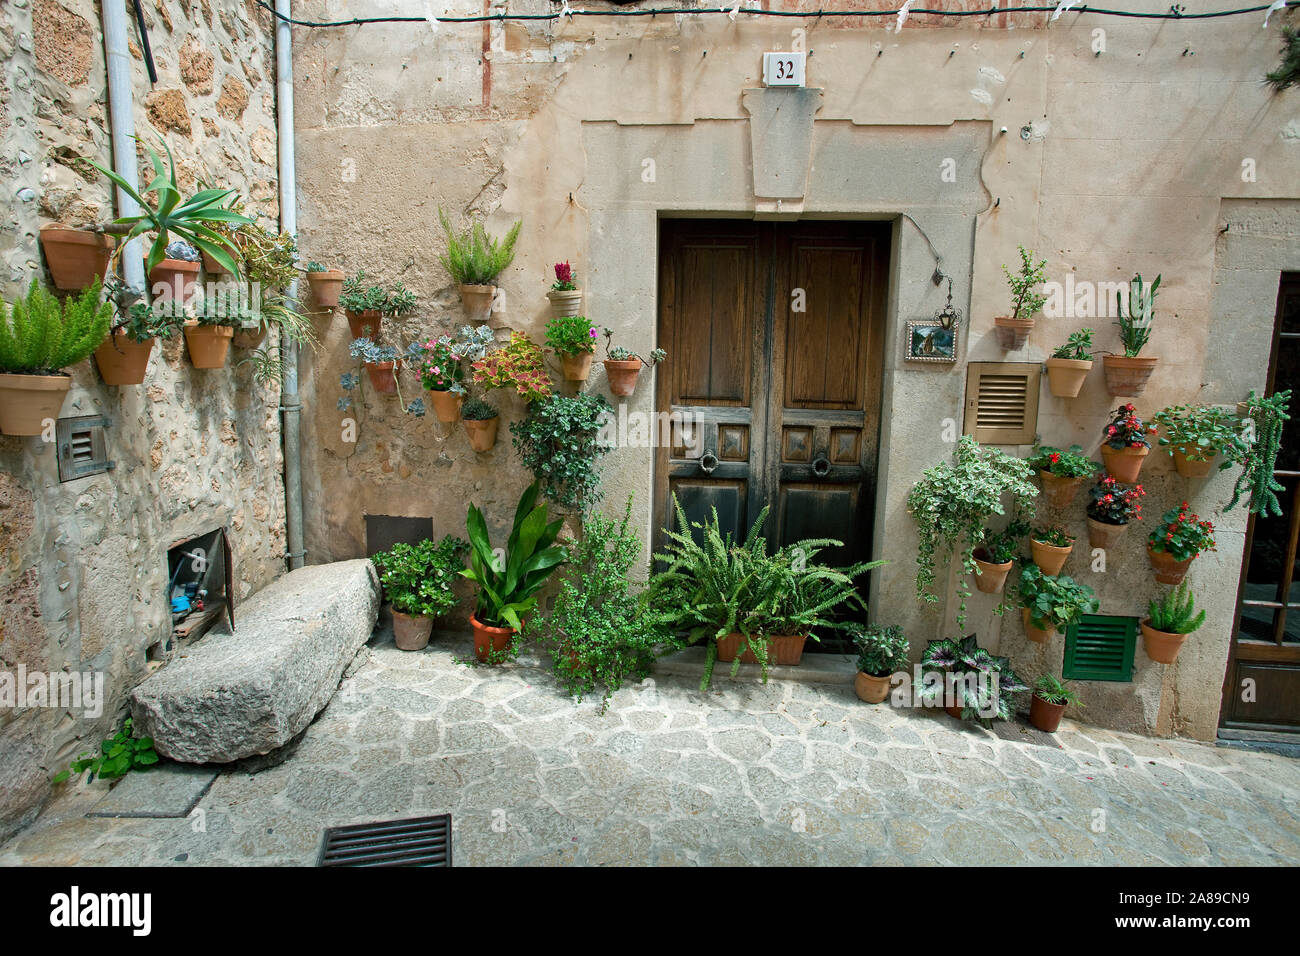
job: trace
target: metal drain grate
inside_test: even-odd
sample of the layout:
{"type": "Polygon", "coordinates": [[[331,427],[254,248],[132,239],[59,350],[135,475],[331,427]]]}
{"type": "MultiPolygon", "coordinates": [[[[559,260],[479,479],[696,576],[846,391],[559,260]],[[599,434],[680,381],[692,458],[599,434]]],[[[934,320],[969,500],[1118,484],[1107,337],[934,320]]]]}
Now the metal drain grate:
{"type": "Polygon", "coordinates": [[[318,863],[320,867],[359,866],[451,866],[452,860],[450,814],[429,817],[379,822],[326,829],[318,863]]]}

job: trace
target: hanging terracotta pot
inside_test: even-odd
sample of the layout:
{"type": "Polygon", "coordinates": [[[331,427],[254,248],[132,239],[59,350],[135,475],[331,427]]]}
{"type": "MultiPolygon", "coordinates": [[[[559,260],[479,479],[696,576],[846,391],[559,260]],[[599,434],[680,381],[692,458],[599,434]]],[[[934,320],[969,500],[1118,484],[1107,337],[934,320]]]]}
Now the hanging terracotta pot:
{"type": "Polygon", "coordinates": [[[593,359],[593,352],[582,352],[575,355],[560,355],[564,380],[572,381],[587,381],[593,359]]]}
{"type": "Polygon", "coordinates": [[[996,316],[995,321],[995,328],[999,343],[1005,351],[1016,351],[1024,347],[1035,324],[1035,318],[1018,318],[1007,316],[996,316]]]}
{"type": "Polygon", "coordinates": [[[486,322],[490,317],[497,288],[493,285],[460,285],[459,290],[464,310],[468,319],[473,322],[486,322]]]}
{"type": "Polygon", "coordinates": [[[1055,397],[1072,398],[1077,397],[1093,364],[1092,360],[1050,358],[1046,360],[1050,390],[1055,397]]]}
{"type": "Polygon", "coordinates": [[[378,340],[382,316],[378,310],[366,310],[359,313],[348,310],[344,310],[353,339],[362,338],[368,338],[374,341],[378,340]]]}
{"type": "Polygon", "coordinates": [[[1071,504],[1080,488],[1087,479],[1083,477],[1061,477],[1044,470],[1039,470],[1038,474],[1044,499],[1050,508],[1057,510],[1064,510],[1071,504]]]}
{"type": "Polygon", "coordinates": [[[115,245],[113,237],[89,231],[69,228],[54,224],[41,227],[40,242],[55,288],[65,291],[79,291],[91,286],[96,278],[103,280],[115,245]]]}
{"type": "Polygon", "coordinates": [[[455,393],[449,390],[429,390],[430,401],[434,407],[435,415],[440,422],[447,424],[454,423],[460,419],[460,411],[465,398],[463,393],[455,393]]]}
{"type": "Polygon", "coordinates": [[[67,374],[39,375],[0,373],[0,433],[17,436],[34,436],[43,434],[46,420],[57,419],[72,380],[67,374]]]}
{"type": "Polygon", "coordinates": [[[1035,626],[1031,619],[1029,608],[1022,608],[1022,619],[1026,635],[1029,640],[1038,643],[1046,643],[1059,634],[1054,627],[1040,628],[1035,626]]]}
{"type": "Polygon", "coordinates": [[[1054,704],[1045,701],[1035,692],[1031,699],[1029,718],[1031,723],[1038,729],[1047,733],[1053,733],[1057,731],[1067,705],[1066,703],[1054,704]]]}
{"type": "Polygon", "coordinates": [[[633,394],[642,364],[639,358],[625,360],[616,360],[608,359],[604,360],[604,365],[610,390],[613,395],[620,397],[627,397],[633,394]]]}
{"type": "Polygon", "coordinates": [[[873,704],[881,703],[888,697],[891,687],[892,675],[877,676],[858,671],[855,677],[855,692],[860,700],[873,704]]]}
{"type": "Polygon", "coordinates": [[[468,437],[471,448],[476,452],[482,453],[490,450],[495,445],[498,429],[499,415],[490,419],[482,420],[462,419],[462,424],[468,437]]]}
{"type": "Polygon", "coordinates": [[[1095,548],[1109,549],[1116,543],[1127,527],[1127,524],[1116,525],[1098,521],[1089,515],[1088,520],[1090,547],[1095,548]]]}
{"type": "Polygon", "coordinates": [[[1102,443],[1101,454],[1106,472],[1118,482],[1125,484],[1136,484],[1143,463],[1151,450],[1146,447],[1114,449],[1108,444],[1102,443]]]}
{"type": "Polygon", "coordinates": [[[397,363],[392,361],[374,363],[370,362],[364,363],[373,388],[376,392],[384,394],[392,394],[397,391],[396,370],[397,363]]]}
{"type": "Polygon", "coordinates": [[[552,317],[564,317],[581,315],[582,290],[577,289],[573,290],[559,291],[553,289],[547,292],[547,297],[550,301],[552,317]]]}
{"type": "Polygon", "coordinates": [[[1214,457],[1203,460],[1190,459],[1178,448],[1173,448],[1173,458],[1176,471],[1180,476],[1191,478],[1203,478],[1209,475],[1214,463],[1214,457]]]}
{"type": "Polygon", "coordinates": [[[1192,562],[1196,556],[1180,561],[1166,552],[1155,551],[1148,541],[1147,550],[1150,563],[1155,573],[1156,582],[1169,585],[1176,585],[1182,582],[1192,562]]]}
{"type": "Polygon", "coordinates": [[[1072,550],[1073,544],[1063,547],[1056,546],[1031,538],[1031,549],[1033,562],[1041,570],[1044,575],[1054,577],[1060,573],[1072,550]]]}
{"type": "Polygon", "coordinates": [[[322,272],[307,272],[307,280],[313,296],[318,304],[324,307],[331,308],[337,307],[340,293],[344,280],[344,273],[340,270],[331,269],[322,272]]]}
{"type": "Polygon", "coordinates": [[[1144,647],[1148,657],[1153,661],[1166,664],[1173,664],[1177,658],[1188,637],[1188,634],[1175,634],[1156,630],[1149,625],[1149,618],[1141,622],[1144,647]]]}
{"type": "Polygon", "coordinates": [[[1002,591],[1008,574],[1012,567],[1013,562],[1009,561],[999,564],[978,557],[982,552],[987,559],[988,554],[980,549],[975,552],[974,560],[979,572],[975,576],[976,588],[983,593],[994,594],[1002,591]]]}
{"type": "Polygon", "coordinates": [[[242,326],[236,329],[231,343],[237,348],[244,349],[254,349],[260,346],[267,336],[268,326],[264,323],[251,327],[242,326]]]}
{"type": "Polygon", "coordinates": [[[183,329],[192,365],[199,369],[215,369],[224,367],[234,332],[232,327],[221,325],[199,325],[195,320],[187,320],[183,329]]]}
{"type": "Polygon", "coordinates": [[[397,648],[404,651],[417,651],[426,647],[429,643],[432,627],[432,619],[426,616],[410,615],[392,609],[394,641],[397,648]]]}
{"type": "Polygon", "coordinates": [[[165,303],[176,302],[182,304],[187,302],[197,282],[201,263],[177,259],[163,259],[149,273],[149,279],[155,303],[165,303]]]}
{"type": "Polygon", "coordinates": [[[153,337],[140,344],[130,337],[121,328],[110,333],[94,353],[95,361],[105,385],[126,386],[142,384],[146,375],[148,363],[156,341],[153,337]]]}
{"type": "Polygon", "coordinates": [[[508,648],[515,632],[513,628],[492,627],[480,623],[473,613],[469,619],[473,630],[475,655],[480,662],[486,662],[490,652],[500,653],[508,648]]]}
{"type": "Polygon", "coordinates": [[[230,276],[232,273],[206,252],[201,252],[201,257],[204,269],[210,276],[215,277],[230,276]]]}
{"type": "Polygon", "coordinates": [[[1111,395],[1117,397],[1135,397],[1141,395],[1158,361],[1158,358],[1138,357],[1130,357],[1115,355],[1103,355],[1103,365],[1107,388],[1111,395]]]}

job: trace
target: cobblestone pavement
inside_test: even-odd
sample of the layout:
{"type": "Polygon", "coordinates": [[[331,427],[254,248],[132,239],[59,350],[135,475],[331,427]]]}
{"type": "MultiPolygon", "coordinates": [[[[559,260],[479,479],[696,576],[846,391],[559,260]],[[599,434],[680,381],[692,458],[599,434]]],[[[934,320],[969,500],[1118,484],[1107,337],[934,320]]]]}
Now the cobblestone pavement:
{"type": "Polygon", "coordinates": [[[1300,760],[1181,741],[1154,740],[1063,723],[1057,748],[999,736],[936,712],[905,712],[859,703],[850,685],[721,679],[705,694],[687,677],[662,676],[620,691],[602,716],[597,702],[571,703],[536,660],[502,668],[468,668],[452,659],[469,651],[468,637],[442,635],[424,652],[404,654],[388,643],[371,649],[288,761],[259,773],[220,774],[189,819],[108,819],[83,816],[105,794],[101,784],[65,795],[30,828],[0,848],[0,864],[313,864],[325,826],[451,811],[456,864],[1292,864],[1300,863],[1300,760]]]}

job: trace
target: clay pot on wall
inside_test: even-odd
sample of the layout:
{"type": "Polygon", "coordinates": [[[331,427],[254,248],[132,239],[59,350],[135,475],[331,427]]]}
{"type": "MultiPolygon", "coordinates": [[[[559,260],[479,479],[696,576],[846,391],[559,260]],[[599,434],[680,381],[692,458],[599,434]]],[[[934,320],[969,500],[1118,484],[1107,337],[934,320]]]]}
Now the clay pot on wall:
{"type": "Polygon", "coordinates": [[[1147,550],[1150,563],[1155,573],[1155,580],[1161,584],[1176,585],[1182,582],[1192,562],[1196,556],[1180,561],[1175,559],[1166,552],[1154,551],[1148,541],[1147,550]]]}
{"type": "Polygon", "coordinates": [[[979,572],[975,576],[975,583],[978,590],[983,593],[992,594],[1002,592],[1008,574],[1012,567],[1013,561],[997,564],[987,560],[988,554],[982,549],[977,549],[974,556],[975,563],[979,572]]]}
{"type": "Polygon", "coordinates": [[[473,322],[486,322],[490,317],[497,288],[493,285],[460,285],[459,290],[463,307],[468,319],[473,322]]]}
{"type": "Polygon", "coordinates": [[[1090,547],[1095,548],[1110,549],[1117,541],[1127,528],[1127,524],[1118,525],[1101,522],[1088,516],[1089,538],[1090,547]]]}
{"type": "Polygon", "coordinates": [[[232,275],[229,271],[206,252],[201,252],[201,258],[204,269],[209,275],[214,277],[227,276],[232,275]]]}
{"type": "Polygon", "coordinates": [[[605,359],[603,363],[606,371],[609,387],[612,394],[619,397],[628,397],[633,394],[642,365],[640,358],[624,360],[605,359]]]}
{"type": "Polygon", "coordinates": [[[580,289],[560,291],[553,289],[547,292],[547,297],[550,301],[552,317],[564,317],[582,315],[581,306],[583,293],[580,289]]]}
{"type": "Polygon", "coordinates": [[[1007,351],[1016,351],[1024,347],[1032,330],[1035,326],[1035,318],[1017,318],[1009,316],[996,316],[994,320],[997,337],[1002,348],[1007,351]]]}
{"type": "Polygon", "coordinates": [[[320,272],[307,272],[307,278],[308,284],[317,303],[323,307],[332,308],[337,307],[340,293],[344,279],[344,273],[340,270],[333,269],[320,272]]]}
{"type": "Polygon", "coordinates": [[[449,390],[429,390],[430,400],[434,408],[435,415],[440,422],[451,425],[460,419],[460,411],[464,401],[464,393],[454,393],[449,390]]]}
{"type": "Polygon", "coordinates": [[[1180,449],[1174,448],[1172,454],[1176,471],[1181,476],[1188,478],[1204,478],[1210,474],[1214,463],[1214,458],[1202,460],[1189,459],[1180,449]]]}
{"type": "Polygon", "coordinates": [[[1107,388],[1111,395],[1117,397],[1135,397],[1141,395],[1158,361],[1158,358],[1138,357],[1130,357],[1115,355],[1103,355],[1103,365],[1107,388]]]}
{"type": "Polygon", "coordinates": [[[1063,510],[1071,504],[1081,486],[1088,479],[1084,477],[1070,478],[1058,476],[1046,471],[1038,470],[1043,497],[1050,508],[1057,510],[1063,510]]]}
{"type": "Polygon", "coordinates": [[[396,371],[397,363],[392,361],[374,363],[368,362],[364,363],[372,385],[375,391],[382,394],[392,394],[397,392],[396,371]]]}
{"type": "Polygon", "coordinates": [[[198,280],[200,263],[177,259],[163,259],[149,273],[149,282],[156,303],[178,302],[183,303],[187,301],[198,280]]]}
{"type": "Polygon", "coordinates": [[[50,223],[39,230],[41,247],[55,287],[64,291],[79,291],[91,286],[96,278],[103,280],[115,245],[112,237],[85,230],[73,229],[50,223]]]}
{"type": "Polygon", "coordinates": [[[259,323],[255,326],[249,327],[242,326],[236,329],[231,343],[237,348],[244,349],[254,349],[259,347],[265,339],[268,333],[268,326],[264,323],[259,323]]]}
{"type": "Polygon", "coordinates": [[[1030,722],[1039,730],[1049,733],[1053,733],[1057,731],[1067,705],[1066,703],[1054,704],[1045,701],[1035,693],[1032,695],[1029,716],[1030,722]]]}
{"type": "Polygon", "coordinates": [[[1027,638],[1036,643],[1046,643],[1058,635],[1058,631],[1052,627],[1042,628],[1036,627],[1031,619],[1029,608],[1022,608],[1022,619],[1027,638]]]}
{"type": "Polygon", "coordinates": [[[593,353],[587,352],[582,352],[575,355],[560,355],[564,380],[582,382],[588,379],[593,359],[593,353]]]}
{"type": "Polygon", "coordinates": [[[362,338],[368,338],[373,341],[378,341],[382,315],[378,310],[366,310],[359,313],[348,310],[344,310],[353,339],[362,338]]]}
{"type": "Polygon", "coordinates": [[[508,648],[515,632],[513,628],[492,627],[480,623],[475,615],[471,615],[470,620],[473,631],[475,656],[481,662],[486,662],[490,652],[500,653],[508,648]]]}
{"type": "Polygon", "coordinates": [[[428,645],[432,629],[432,619],[424,616],[406,614],[392,609],[394,641],[398,649],[406,651],[419,651],[428,645]]]}
{"type": "Polygon", "coordinates": [[[1153,661],[1166,664],[1173,664],[1176,660],[1189,635],[1185,634],[1175,634],[1156,630],[1149,625],[1149,618],[1141,622],[1144,647],[1148,657],[1153,661]]]}
{"type": "Polygon", "coordinates": [[[859,670],[855,677],[855,692],[859,699],[867,703],[877,704],[887,700],[891,686],[891,675],[887,674],[883,676],[871,675],[859,670]]]}
{"type": "Polygon", "coordinates": [[[462,425],[466,432],[472,450],[481,453],[488,451],[495,445],[499,422],[499,415],[490,419],[476,420],[462,419],[462,425]]]}
{"type": "Polygon", "coordinates": [[[1044,575],[1055,577],[1061,572],[1072,550],[1073,544],[1064,547],[1060,547],[1036,540],[1031,537],[1031,549],[1033,562],[1041,570],[1044,575]]]}
{"type": "Polygon", "coordinates": [[[195,320],[190,320],[185,323],[183,330],[192,365],[199,369],[215,369],[224,367],[234,332],[232,327],[221,325],[199,325],[195,320]]]}
{"type": "Polygon", "coordinates": [[[1118,482],[1125,484],[1134,484],[1137,480],[1145,459],[1151,450],[1147,447],[1114,449],[1108,444],[1102,443],[1101,454],[1106,472],[1118,482]]]}
{"type": "Polygon", "coordinates": [[[94,353],[95,361],[104,383],[111,386],[128,386],[142,384],[145,378],[150,357],[156,341],[152,338],[139,344],[121,329],[110,333],[94,353]]]}
{"type": "Polygon", "coordinates": [[[1046,359],[1050,390],[1055,397],[1072,398],[1077,397],[1093,364],[1093,360],[1084,360],[1053,358],[1046,359]]]}
{"type": "Polygon", "coordinates": [[[57,419],[73,379],[67,374],[39,375],[0,373],[0,433],[16,436],[41,436],[46,419],[57,419]]]}

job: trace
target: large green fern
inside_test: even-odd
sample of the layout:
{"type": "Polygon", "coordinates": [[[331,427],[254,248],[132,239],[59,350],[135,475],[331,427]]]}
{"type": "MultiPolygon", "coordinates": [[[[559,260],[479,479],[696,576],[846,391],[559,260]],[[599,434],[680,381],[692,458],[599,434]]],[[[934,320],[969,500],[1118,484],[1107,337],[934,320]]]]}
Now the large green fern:
{"type": "Polygon", "coordinates": [[[1196,611],[1193,597],[1184,581],[1161,599],[1149,602],[1149,626],[1155,630],[1170,634],[1188,634],[1198,629],[1204,622],[1207,612],[1203,609],[1196,611]]]}
{"type": "Polygon", "coordinates": [[[439,259],[456,283],[462,285],[491,285],[514,258],[514,249],[522,224],[521,220],[516,220],[504,238],[498,239],[488,234],[482,223],[474,222],[468,230],[456,231],[444,211],[439,208],[439,218],[447,237],[447,252],[439,259]]]}
{"type": "Polygon", "coordinates": [[[87,358],[103,341],[110,327],[113,311],[110,302],[100,302],[101,287],[98,280],[79,295],[68,297],[63,304],[34,278],[25,297],[17,300],[8,308],[0,301],[0,371],[12,373],[54,374],[87,358]]]}

